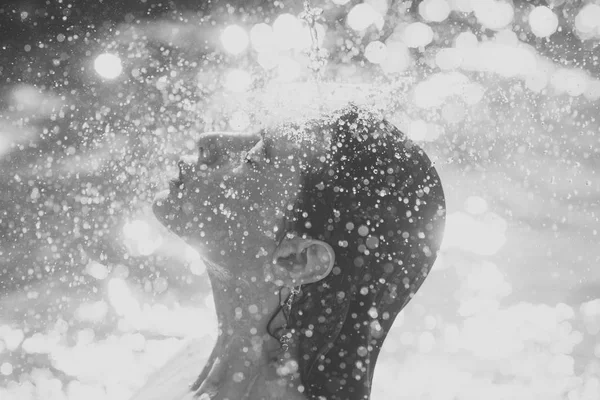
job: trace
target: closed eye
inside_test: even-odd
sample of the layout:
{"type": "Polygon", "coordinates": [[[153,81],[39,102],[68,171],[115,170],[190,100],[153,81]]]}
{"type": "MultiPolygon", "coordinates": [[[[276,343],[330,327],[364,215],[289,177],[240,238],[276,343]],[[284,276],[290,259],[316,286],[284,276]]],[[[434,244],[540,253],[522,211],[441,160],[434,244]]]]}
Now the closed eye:
{"type": "Polygon", "coordinates": [[[247,164],[251,165],[252,167],[256,167],[258,161],[255,156],[249,153],[247,153],[244,158],[244,162],[247,164]]]}
{"type": "Polygon", "coordinates": [[[198,164],[204,164],[208,165],[213,164],[216,162],[217,158],[216,151],[212,150],[211,150],[207,147],[199,147],[198,161],[197,159],[198,164]]]}

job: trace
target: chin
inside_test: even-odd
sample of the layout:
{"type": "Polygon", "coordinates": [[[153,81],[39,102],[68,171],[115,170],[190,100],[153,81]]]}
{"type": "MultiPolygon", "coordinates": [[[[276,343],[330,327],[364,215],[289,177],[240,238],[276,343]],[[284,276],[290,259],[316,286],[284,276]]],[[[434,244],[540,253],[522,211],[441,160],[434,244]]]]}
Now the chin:
{"type": "Polygon", "coordinates": [[[159,192],[155,197],[153,201],[152,208],[153,213],[159,222],[175,233],[177,233],[175,228],[172,223],[176,216],[176,211],[174,208],[173,202],[170,198],[170,194],[169,190],[164,190],[166,191],[159,192]]]}

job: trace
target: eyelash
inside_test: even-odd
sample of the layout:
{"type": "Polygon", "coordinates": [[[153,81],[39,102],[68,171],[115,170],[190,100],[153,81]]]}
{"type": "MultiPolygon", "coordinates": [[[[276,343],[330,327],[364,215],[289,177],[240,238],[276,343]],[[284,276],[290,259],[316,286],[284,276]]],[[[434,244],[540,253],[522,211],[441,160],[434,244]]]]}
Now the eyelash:
{"type": "Polygon", "coordinates": [[[250,164],[253,168],[256,167],[256,162],[247,154],[246,153],[245,159],[245,163],[250,164]]]}

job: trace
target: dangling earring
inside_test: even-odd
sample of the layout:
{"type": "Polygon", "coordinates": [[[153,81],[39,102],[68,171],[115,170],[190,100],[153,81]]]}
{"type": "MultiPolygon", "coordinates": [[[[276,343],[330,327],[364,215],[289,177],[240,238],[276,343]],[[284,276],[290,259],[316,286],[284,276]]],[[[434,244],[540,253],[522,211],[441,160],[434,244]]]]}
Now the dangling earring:
{"type": "Polygon", "coordinates": [[[297,374],[298,366],[297,361],[293,359],[288,351],[292,335],[293,329],[288,330],[290,322],[291,309],[295,298],[301,293],[299,287],[292,287],[290,293],[282,309],[285,317],[285,322],[281,329],[283,332],[279,339],[282,351],[281,358],[280,356],[279,364],[276,369],[277,373],[280,377],[288,376],[293,380],[297,374]]]}
{"type": "Polygon", "coordinates": [[[289,342],[292,336],[292,332],[287,330],[291,313],[291,310],[294,299],[301,293],[299,287],[292,287],[290,293],[287,300],[283,307],[283,311],[284,315],[286,321],[282,327],[282,331],[284,332],[281,336],[279,340],[282,348],[284,352],[287,352],[289,348],[289,342]]]}

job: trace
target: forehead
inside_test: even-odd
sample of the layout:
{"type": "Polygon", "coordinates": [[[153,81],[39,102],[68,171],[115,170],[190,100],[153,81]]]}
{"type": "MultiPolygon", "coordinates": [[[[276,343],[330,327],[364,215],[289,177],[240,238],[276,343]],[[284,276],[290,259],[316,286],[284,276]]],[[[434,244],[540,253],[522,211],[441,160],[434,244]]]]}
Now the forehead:
{"type": "Polygon", "coordinates": [[[315,153],[324,152],[331,142],[330,130],[325,126],[320,126],[313,123],[306,123],[302,124],[288,124],[282,125],[272,128],[265,128],[261,133],[266,145],[283,152],[296,153],[300,150],[314,154],[315,153]]]}

